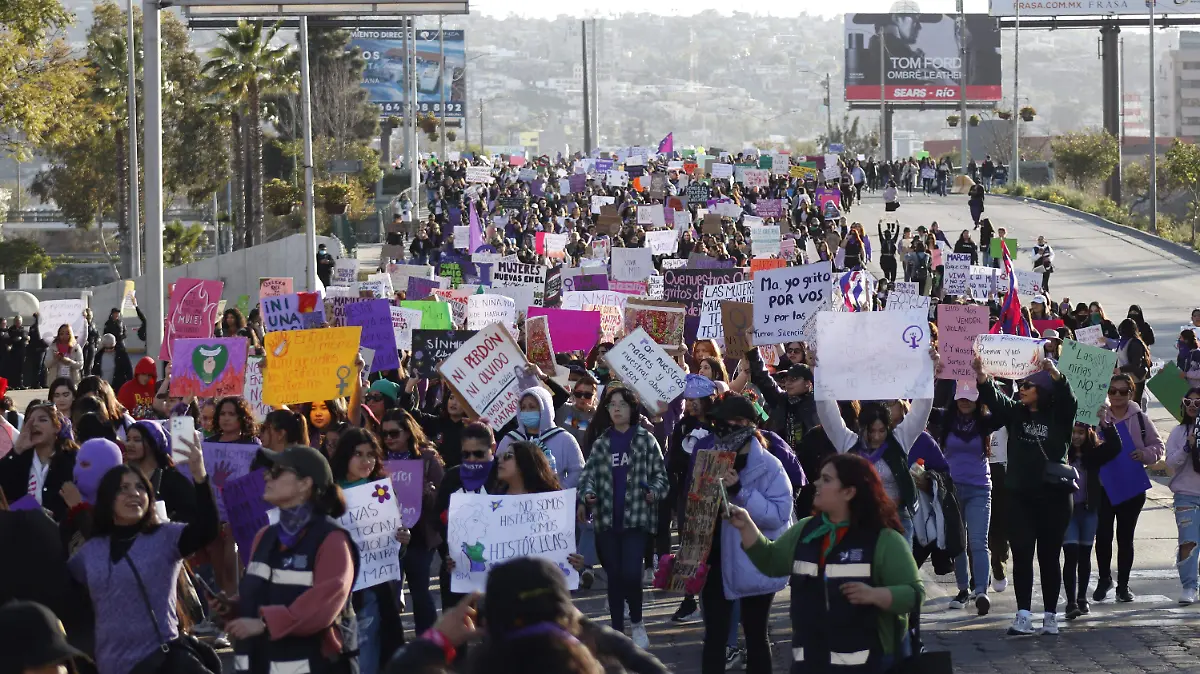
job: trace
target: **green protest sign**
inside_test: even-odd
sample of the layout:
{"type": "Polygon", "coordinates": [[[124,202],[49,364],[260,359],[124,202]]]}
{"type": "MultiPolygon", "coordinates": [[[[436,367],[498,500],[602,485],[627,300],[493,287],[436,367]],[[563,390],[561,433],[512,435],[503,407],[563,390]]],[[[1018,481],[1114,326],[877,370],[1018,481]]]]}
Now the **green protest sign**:
{"type": "Polygon", "coordinates": [[[1075,418],[1075,422],[1096,425],[1100,422],[1097,412],[1106,401],[1108,385],[1117,362],[1116,352],[1068,340],[1063,342],[1061,358],[1058,367],[1067,379],[1078,403],[1075,418]]]}
{"type": "Polygon", "coordinates": [[[1147,383],[1147,387],[1154,396],[1176,420],[1182,422],[1180,406],[1183,398],[1191,386],[1174,362],[1167,362],[1159,373],[1150,379],[1147,383]]]}

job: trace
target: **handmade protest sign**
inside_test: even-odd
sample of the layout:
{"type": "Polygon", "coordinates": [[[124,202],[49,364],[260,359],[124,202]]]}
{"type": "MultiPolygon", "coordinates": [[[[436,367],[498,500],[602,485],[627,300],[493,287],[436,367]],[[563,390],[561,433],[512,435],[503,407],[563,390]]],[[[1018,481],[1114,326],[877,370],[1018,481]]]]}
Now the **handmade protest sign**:
{"type": "Polygon", "coordinates": [[[396,498],[401,518],[402,526],[409,528],[415,527],[422,513],[425,483],[424,466],[424,460],[420,459],[404,460],[394,460],[385,461],[384,466],[392,485],[392,491],[396,498]]]}
{"type": "Polygon", "coordinates": [[[242,394],[250,406],[256,420],[261,423],[273,408],[264,402],[262,397],[264,378],[262,367],[264,358],[260,356],[252,356],[247,358],[245,377],[245,382],[242,394]]]}
{"type": "Polygon", "coordinates": [[[269,524],[268,512],[274,507],[263,499],[265,488],[265,469],[258,469],[240,477],[226,480],[222,494],[231,533],[238,546],[239,557],[244,567],[249,563],[254,539],[259,531],[269,524]]]}
{"type": "Polygon", "coordinates": [[[548,269],[545,267],[508,261],[500,261],[496,266],[492,274],[493,286],[508,287],[519,287],[528,286],[533,288],[533,299],[530,305],[535,306],[543,306],[546,289],[548,269]]]}
{"type": "Polygon", "coordinates": [[[356,591],[401,578],[400,545],[393,535],[401,525],[401,518],[398,502],[393,493],[390,479],[382,478],[376,481],[343,490],[346,506],[346,513],[338,519],[338,524],[347,531],[359,552],[358,572],[352,590],[356,591]]]}
{"type": "Polygon", "coordinates": [[[1101,347],[1105,347],[1107,343],[1103,333],[1103,329],[1101,325],[1093,325],[1075,330],[1075,340],[1081,343],[1093,346],[1101,347]]]}
{"type": "Polygon", "coordinates": [[[645,281],[654,269],[652,258],[653,252],[648,248],[615,248],[611,251],[612,265],[612,279],[618,281],[645,281]]]}
{"type": "Polygon", "coordinates": [[[970,265],[968,269],[967,288],[967,294],[977,299],[987,298],[991,293],[996,292],[999,282],[999,270],[994,268],[982,266],[970,265]]]}
{"type": "Polygon", "coordinates": [[[579,575],[569,564],[568,557],[575,552],[576,489],[522,495],[494,495],[457,492],[451,495],[448,513],[448,548],[456,567],[451,573],[451,591],[462,593],[485,589],[488,570],[496,565],[518,557],[540,557],[548,560],[562,570],[569,589],[578,589],[579,575]]]}
{"type": "Polygon", "coordinates": [[[132,318],[137,316],[135,281],[127,280],[123,282],[122,298],[120,308],[122,317],[127,318],[132,318]]]}
{"type": "Polygon", "coordinates": [[[459,393],[478,416],[485,417],[494,431],[502,428],[517,412],[520,391],[519,378],[527,363],[524,355],[503,325],[495,324],[479,331],[444,361],[438,369],[445,380],[459,393]]]}
{"type": "Polygon", "coordinates": [[[939,338],[938,343],[939,356],[943,367],[941,378],[967,382],[975,381],[977,377],[972,366],[974,355],[974,343],[975,337],[988,331],[989,313],[987,306],[971,305],[939,304],[937,320],[939,338]]]}
{"type": "Polygon", "coordinates": [[[737,453],[712,450],[701,450],[696,453],[684,509],[684,519],[681,523],[680,546],[672,567],[668,591],[685,592],[689,582],[694,581],[700,565],[706,562],[712,545],[714,528],[722,516],[719,480],[731,470],[737,453]]]}
{"type": "Polygon", "coordinates": [[[431,300],[411,301],[406,300],[399,303],[402,308],[418,310],[422,312],[420,329],[453,329],[453,324],[451,316],[451,310],[447,302],[431,300]]]}
{"type": "Polygon", "coordinates": [[[930,296],[911,294],[898,294],[892,293],[888,295],[885,311],[900,311],[919,310],[928,312],[930,305],[930,296]]]}
{"type": "Polygon", "coordinates": [[[605,358],[613,375],[629,386],[652,411],[658,406],[663,408],[683,393],[686,373],[644,329],[638,327],[631,331],[606,354],[605,358]]]}
{"type": "Polygon", "coordinates": [[[782,218],[784,211],[783,200],[779,199],[760,199],[756,205],[756,212],[758,216],[766,218],[767,217],[782,218]]]}
{"type": "Polygon", "coordinates": [[[970,273],[970,267],[971,255],[966,253],[946,253],[944,257],[944,267],[943,288],[945,293],[951,295],[966,295],[968,291],[968,281],[970,273]]]}
{"type": "Polygon", "coordinates": [[[271,405],[284,405],[332,399],[351,395],[358,377],[353,368],[360,344],[361,327],[349,327],[267,333],[264,340],[267,367],[264,374],[263,401],[271,405]]]}
{"type": "Polygon", "coordinates": [[[753,306],[752,302],[728,301],[720,302],[722,330],[727,353],[740,356],[750,350],[753,345],[748,341],[747,336],[753,330],[754,320],[753,306]]]}
{"type": "Polygon", "coordinates": [[[164,337],[164,353],[160,355],[161,359],[174,361],[171,349],[175,340],[179,338],[203,338],[211,336],[216,319],[216,311],[223,288],[223,282],[199,279],[181,278],[176,281],[171,290],[168,307],[166,333],[164,337]]]}
{"type": "Polygon", "coordinates": [[[174,350],[175,360],[171,362],[170,395],[185,398],[191,396],[206,398],[240,395],[244,392],[248,345],[245,337],[199,339],[189,338],[176,340],[174,350]]]}
{"type": "MultiPolygon", "coordinates": [[[[993,238],[990,240],[989,253],[992,258],[999,259],[1003,257],[1000,238],[993,238]]],[[[1007,246],[1011,258],[1016,259],[1018,252],[1018,239],[1014,238],[1006,238],[1002,240],[1007,246]]]]}
{"type": "Polygon", "coordinates": [[[525,325],[525,352],[529,362],[536,365],[545,372],[555,372],[555,349],[549,327],[549,318],[543,315],[527,318],[525,325]]]}
{"type": "MultiPolygon", "coordinates": [[[[61,326],[65,324],[71,326],[72,334],[77,338],[86,340],[87,334],[87,322],[83,314],[87,302],[82,299],[71,299],[69,300],[44,300],[39,303],[39,328],[41,337],[47,345],[52,344],[61,326]]],[[[206,324],[211,327],[212,323],[206,324]]]]}
{"type": "Polygon", "coordinates": [[[415,377],[428,379],[436,376],[438,364],[455,352],[467,341],[477,333],[473,330],[423,330],[417,329],[412,332],[412,357],[410,363],[410,368],[415,377]]]}
{"type": "Polygon", "coordinates": [[[293,293],[293,277],[260,277],[260,285],[259,294],[260,300],[264,298],[293,293]]]}
{"type": "Polygon", "coordinates": [[[668,302],[632,298],[626,301],[624,316],[624,331],[628,335],[638,328],[642,328],[659,344],[677,346],[683,343],[686,321],[686,310],[682,305],[668,302]]]}
{"type": "Polygon", "coordinates": [[[1121,441],[1121,449],[1114,458],[1102,466],[1098,472],[1101,483],[1110,502],[1115,506],[1143,494],[1150,489],[1152,485],[1144,465],[1139,461],[1132,458],[1131,454],[1138,449],[1131,434],[1140,431],[1136,428],[1131,428],[1131,424],[1137,424],[1132,418],[1115,424],[1116,430],[1121,441]]]}
{"type": "Polygon", "coordinates": [[[1117,362],[1117,354],[1111,351],[1069,340],[1062,343],[1062,355],[1057,366],[1069,383],[1077,402],[1075,422],[1096,426],[1099,422],[1098,410],[1107,401],[1108,385],[1117,362]]]}
{"type": "Polygon", "coordinates": [[[350,304],[346,308],[346,327],[361,326],[360,345],[375,350],[375,359],[371,366],[372,372],[399,368],[399,361],[389,301],[381,299],[350,304]]]}
{"type": "Polygon", "coordinates": [[[268,332],[319,328],[324,321],[324,306],[318,293],[305,293],[276,294],[261,299],[264,329],[268,332]]]}
{"type": "Polygon", "coordinates": [[[687,317],[685,337],[690,340],[696,338],[704,302],[705,289],[710,286],[740,283],[746,280],[745,270],[736,269],[671,269],[665,271],[663,297],[665,301],[679,303],[687,309],[687,317]]]}
{"type": "Polygon", "coordinates": [[[740,281],[742,282],[704,286],[701,309],[698,326],[696,333],[696,339],[713,339],[724,344],[724,335],[721,306],[725,301],[744,303],[751,303],[753,299],[753,281],[740,281]]]}
{"type": "Polygon", "coordinates": [[[467,311],[466,326],[468,330],[478,330],[494,323],[500,323],[506,326],[516,326],[516,304],[513,299],[499,295],[491,294],[477,294],[470,296],[467,300],[467,311]]]}
{"type": "MultiPolygon", "coordinates": [[[[216,499],[221,521],[228,521],[227,510],[223,495],[225,486],[229,481],[247,475],[251,464],[259,448],[258,444],[226,443],[203,441],[202,448],[205,464],[216,499]]],[[[178,466],[180,472],[185,472],[187,463],[178,466]]]]}
{"type": "Polygon", "coordinates": [[[905,294],[912,295],[916,295],[920,294],[920,284],[913,282],[897,281],[892,284],[891,291],[889,295],[889,300],[892,296],[905,294]]]}
{"type": "Polygon", "coordinates": [[[816,321],[818,365],[814,370],[816,400],[829,400],[913,398],[931,398],[933,394],[933,363],[929,353],[930,340],[927,317],[924,312],[911,310],[899,312],[818,312],[816,321]],[[863,358],[860,335],[871,335],[871,358],[863,358]]]}
{"type": "Polygon", "coordinates": [[[1174,362],[1167,362],[1157,374],[1148,380],[1147,387],[1154,396],[1176,420],[1182,423],[1181,412],[1181,402],[1190,388],[1189,382],[1174,362]]]}
{"type": "Polygon", "coordinates": [[[606,342],[615,342],[617,338],[624,332],[624,322],[623,311],[618,307],[610,305],[601,305],[587,304],[582,307],[588,311],[595,311],[601,314],[601,341],[606,342]]]}
{"type": "Polygon", "coordinates": [[[1019,379],[1029,376],[1040,370],[1040,364],[1044,357],[1042,345],[1044,340],[1005,334],[979,334],[974,340],[974,353],[980,357],[984,373],[998,378],[1019,379]]]}
{"type": "Polygon", "coordinates": [[[753,256],[760,258],[765,258],[779,255],[781,247],[780,230],[779,225],[754,225],[750,227],[753,256]]]}
{"type": "Polygon", "coordinates": [[[811,315],[822,309],[828,309],[831,305],[832,264],[828,260],[808,265],[760,271],[754,279],[754,345],[775,344],[813,337],[804,333],[804,327],[811,315]]]}
{"type": "Polygon", "coordinates": [[[671,255],[676,252],[678,243],[678,238],[674,230],[653,230],[646,232],[646,245],[650,250],[653,255],[671,255]]]}
{"type": "Polygon", "coordinates": [[[421,311],[394,306],[389,306],[397,350],[412,351],[412,331],[420,327],[422,316],[421,311]]]}
{"type": "Polygon", "coordinates": [[[334,272],[331,285],[347,286],[357,281],[358,261],[356,258],[343,257],[335,260],[334,272]]]}
{"type": "Polygon", "coordinates": [[[589,352],[599,338],[601,318],[598,313],[580,310],[554,309],[531,307],[528,312],[528,317],[547,316],[549,329],[556,352],[579,351],[589,352]]]}

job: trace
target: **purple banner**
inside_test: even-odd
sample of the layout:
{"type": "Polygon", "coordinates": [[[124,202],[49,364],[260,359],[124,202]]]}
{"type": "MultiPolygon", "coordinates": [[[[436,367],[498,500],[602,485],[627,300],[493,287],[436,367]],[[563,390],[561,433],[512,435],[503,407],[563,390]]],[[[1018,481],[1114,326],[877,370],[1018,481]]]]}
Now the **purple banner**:
{"type": "Polygon", "coordinates": [[[346,326],[362,326],[360,345],[375,350],[375,358],[371,365],[371,372],[397,369],[399,365],[395,335],[391,317],[390,303],[386,300],[377,299],[346,306],[346,326]]]}
{"type": "Polygon", "coordinates": [[[424,478],[424,460],[389,460],[385,462],[385,468],[390,476],[393,487],[393,492],[397,499],[403,526],[410,529],[415,526],[420,517],[422,510],[424,478]]]}
{"type": "Polygon", "coordinates": [[[780,199],[760,199],[757,203],[756,209],[758,217],[772,217],[779,218],[783,217],[783,201],[780,199]]]}
{"type": "Polygon", "coordinates": [[[433,290],[441,288],[440,282],[436,280],[413,277],[408,277],[408,286],[406,290],[406,299],[411,301],[420,300],[430,296],[433,290]]]}
{"type": "Polygon", "coordinates": [[[587,178],[586,174],[574,174],[568,177],[570,189],[572,194],[576,194],[584,192],[586,188],[587,178]]]}
{"type": "Polygon", "coordinates": [[[259,469],[241,477],[226,481],[223,496],[231,532],[238,547],[238,552],[243,566],[248,565],[253,542],[258,531],[269,524],[267,513],[273,506],[264,500],[265,484],[264,469],[259,469]]]}
{"type": "Polygon", "coordinates": [[[609,280],[607,276],[603,274],[587,274],[575,276],[571,279],[574,291],[584,291],[609,290],[609,280]]]}
{"type": "Polygon", "coordinates": [[[537,198],[544,196],[545,180],[537,177],[530,185],[530,193],[532,197],[537,198]]]}
{"type": "Polygon", "coordinates": [[[595,168],[597,172],[606,172],[612,169],[615,163],[612,160],[598,159],[595,164],[595,168]]]}
{"type": "Polygon", "coordinates": [[[1146,471],[1146,467],[1140,462],[1133,459],[1130,454],[1137,449],[1129,432],[1128,420],[1117,423],[1116,428],[1121,440],[1121,449],[1117,456],[1100,468],[1099,474],[1100,480],[1112,504],[1118,505],[1151,489],[1151,482],[1146,471]]]}

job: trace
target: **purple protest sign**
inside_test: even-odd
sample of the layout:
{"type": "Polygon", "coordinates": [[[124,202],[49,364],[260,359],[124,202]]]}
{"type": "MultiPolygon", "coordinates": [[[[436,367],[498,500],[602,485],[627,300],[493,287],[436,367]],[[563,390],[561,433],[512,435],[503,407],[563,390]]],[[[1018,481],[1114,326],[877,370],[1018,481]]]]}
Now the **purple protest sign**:
{"type": "Polygon", "coordinates": [[[223,497],[231,531],[238,548],[238,552],[243,566],[248,565],[253,542],[258,531],[269,524],[267,513],[273,506],[264,500],[265,484],[264,469],[258,469],[241,477],[229,480],[224,484],[223,497]]]}
{"type": "MultiPolygon", "coordinates": [[[[223,443],[205,441],[202,446],[204,460],[216,498],[221,521],[228,521],[223,495],[225,486],[231,481],[246,476],[250,471],[250,466],[260,447],[257,443],[223,443]]],[[[186,463],[178,466],[179,471],[192,479],[186,463]]]]}
{"type": "Polygon", "coordinates": [[[600,338],[601,314],[595,311],[588,311],[547,308],[530,306],[527,315],[531,318],[542,315],[547,316],[551,340],[556,352],[577,351],[589,352],[600,338]]]}
{"type": "Polygon", "coordinates": [[[568,179],[571,193],[576,194],[584,192],[586,188],[587,178],[586,174],[572,174],[568,179]]]}
{"type": "Polygon", "coordinates": [[[1133,459],[1130,455],[1136,448],[1128,427],[1129,421],[1125,420],[1115,425],[1121,441],[1121,451],[1111,460],[1100,468],[1099,476],[1111,503],[1116,506],[1151,489],[1151,482],[1142,463],[1133,459]]]}
{"type": "Polygon", "coordinates": [[[756,208],[758,217],[772,217],[779,218],[783,217],[783,203],[781,199],[760,199],[757,203],[756,208]]]}
{"type": "Polygon", "coordinates": [[[606,274],[586,274],[575,276],[572,280],[575,291],[584,291],[609,290],[609,280],[606,274]]]}
{"type": "Polygon", "coordinates": [[[393,492],[396,497],[401,514],[402,523],[404,527],[411,528],[415,526],[420,517],[422,511],[424,476],[424,460],[389,460],[385,462],[385,469],[390,476],[393,487],[393,492]]]}
{"type": "Polygon", "coordinates": [[[41,508],[41,506],[37,501],[33,495],[26,494],[9,505],[9,510],[13,511],[36,510],[41,508]]]}
{"type": "Polygon", "coordinates": [[[392,324],[390,304],[387,300],[377,299],[346,306],[346,327],[357,326],[362,327],[360,345],[374,350],[375,356],[371,366],[371,372],[398,369],[399,362],[394,330],[392,324]]]}
{"type": "Polygon", "coordinates": [[[530,185],[530,193],[532,197],[537,198],[544,196],[545,180],[537,177],[530,185]]]}
{"type": "Polygon", "coordinates": [[[408,279],[408,285],[406,295],[407,300],[420,300],[430,296],[433,290],[441,288],[440,282],[436,280],[419,278],[410,276],[408,279]]]}
{"type": "Polygon", "coordinates": [[[599,173],[603,173],[608,171],[612,169],[615,163],[612,160],[598,159],[595,164],[595,170],[599,173]]]}

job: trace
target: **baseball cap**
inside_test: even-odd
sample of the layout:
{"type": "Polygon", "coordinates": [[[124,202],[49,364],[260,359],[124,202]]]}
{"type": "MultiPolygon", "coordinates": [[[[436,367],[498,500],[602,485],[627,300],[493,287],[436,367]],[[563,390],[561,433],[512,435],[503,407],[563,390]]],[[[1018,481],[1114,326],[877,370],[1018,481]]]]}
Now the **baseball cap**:
{"type": "Polygon", "coordinates": [[[258,458],[271,465],[277,465],[293,471],[301,478],[310,478],[313,482],[314,495],[324,491],[333,485],[333,476],[328,462],[324,456],[316,449],[306,445],[291,445],[279,453],[265,448],[259,450],[257,454],[258,458]]]}
{"type": "Polygon", "coordinates": [[[1061,340],[1062,338],[1056,329],[1048,329],[1041,332],[1041,339],[1045,339],[1047,340],[1052,339],[1061,340]]]}
{"type": "Polygon", "coordinates": [[[813,373],[810,367],[804,364],[795,364],[787,370],[784,376],[788,378],[801,378],[810,382],[814,381],[813,373]]]}
{"type": "Polygon", "coordinates": [[[1043,370],[1035,373],[1023,379],[1022,383],[1032,384],[1038,388],[1049,391],[1053,390],[1054,384],[1053,380],[1049,373],[1043,370]]]}
{"type": "Polygon", "coordinates": [[[760,420],[760,415],[754,404],[747,398],[739,394],[727,394],[719,401],[709,414],[715,419],[726,421],[737,419],[744,419],[756,422],[760,420]]]}
{"type": "Polygon", "coordinates": [[[77,658],[90,662],[88,656],[68,643],[65,630],[61,622],[50,609],[36,602],[15,600],[0,607],[0,672],[18,672],[58,664],[77,658]]]}

